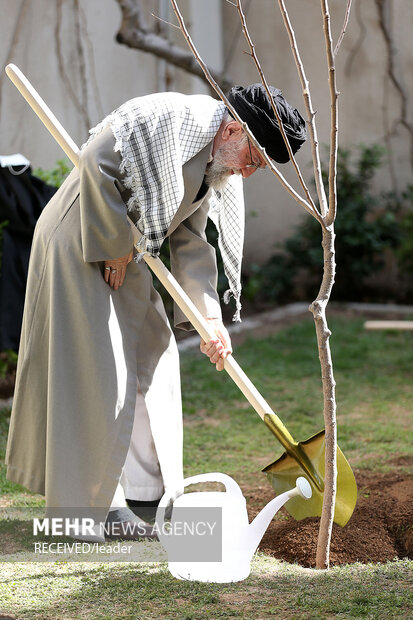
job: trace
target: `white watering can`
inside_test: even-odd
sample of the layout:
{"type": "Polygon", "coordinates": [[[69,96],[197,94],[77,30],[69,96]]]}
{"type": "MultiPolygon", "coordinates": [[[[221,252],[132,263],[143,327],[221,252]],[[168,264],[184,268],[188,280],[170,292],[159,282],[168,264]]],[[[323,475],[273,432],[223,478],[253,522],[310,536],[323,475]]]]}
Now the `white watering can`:
{"type": "Polygon", "coordinates": [[[252,558],[270,522],[277,511],[292,497],[300,496],[304,499],[311,499],[312,491],[309,483],[303,476],[296,479],[296,487],[272,499],[249,525],[245,499],[238,484],[228,475],[220,473],[207,473],[190,477],[184,480],[184,486],[204,482],[219,482],[225,484],[226,492],[193,492],[180,495],[173,503],[172,514],[167,523],[164,519],[165,512],[171,504],[171,494],[166,492],[160,501],[156,516],[156,524],[160,541],[168,553],[168,567],[172,575],[178,579],[220,583],[240,581],[248,577],[252,558]],[[185,531],[191,534],[199,534],[186,537],[185,531]],[[222,537],[218,534],[222,523],[222,537]]]}

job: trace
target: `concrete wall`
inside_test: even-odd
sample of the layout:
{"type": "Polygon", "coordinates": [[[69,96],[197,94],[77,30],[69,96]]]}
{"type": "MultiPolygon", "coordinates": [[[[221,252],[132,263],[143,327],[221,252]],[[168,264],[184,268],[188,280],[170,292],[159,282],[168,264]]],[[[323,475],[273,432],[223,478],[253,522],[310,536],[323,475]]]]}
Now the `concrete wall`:
{"type": "MultiPolygon", "coordinates": [[[[23,69],[79,146],[87,137],[87,130],[118,105],[129,98],[167,88],[184,92],[209,92],[199,80],[147,54],[121,46],[114,39],[120,23],[120,12],[115,0],[0,0],[0,67],[12,61],[23,69]]],[[[340,143],[343,147],[380,142],[390,147],[388,163],[376,182],[383,189],[402,189],[412,178],[409,129],[401,124],[401,98],[390,80],[387,68],[388,56],[383,35],[379,27],[376,0],[353,0],[353,10],[345,39],[337,61],[338,87],[340,91],[340,143]]],[[[180,5],[187,18],[194,39],[206,61],[218,68],[226,68],[234,83],[244,85],[260,80],[251,58],[243,53],[247,46],[239,27],[238,15],[234,6],[224,0],[181,0],[180,5]]],[[[247,216],[245,264],[262,261],[270,254],[275,243],[286,236],[304,212],[283,190],[274,176],[265,172],[259,172],[246,182],[247,216]]],[[[272,0],[243,0],[249,28],[268,81],[282,89],[285,97],[305,115],[299,81],[277,3],[272,0]]],[[[0,154],[21,152],[32,161],[34,166],[51,167],[62,153],[2,71],[0,75],[0,154]]],[[[329,97],[319,0],[289,0],[287,4],[309,80],[315,109],[320,143],[327,143],[329,136],[329,97]]],[[[412,124],[413,51],[410,42],[413,20],[413,3],[409,0],[390,0],[392,30],[395,34],[395,72],[406,93],[407,122],[412,124]]],[[[143,4],[149,23],[152,11],[166,19],[173,19],[168,0],[145,0],[143,4]]],[[[345,0],[330,0],[334,39],[338,37],[344,17],[345,0]]],[[[310,185],[312,174],[310,145],[306,143],[296,157],[310,185]]],[[[283,174],[299,189],[291,165],[279,166],[283,174]]],[[[181,33],[169,28],[169,37],[185,46],[181,33]]]]}

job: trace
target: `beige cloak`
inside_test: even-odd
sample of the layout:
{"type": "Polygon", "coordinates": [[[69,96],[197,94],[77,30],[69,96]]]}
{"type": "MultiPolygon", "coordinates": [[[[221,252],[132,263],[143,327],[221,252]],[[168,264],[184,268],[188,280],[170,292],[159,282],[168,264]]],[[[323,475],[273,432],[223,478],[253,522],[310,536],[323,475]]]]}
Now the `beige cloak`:
{"type": "MultiPolygon", "coordinates": [[[[29,270],[15,393],[6,458],[8,478],[46,497],[46,506],[58,509],[68,507],[100,510],[98,517],[104,520],[119,480],[128,450],[133,423],[138,381],[144,397],[165,490],[173,491],[182,486],[182,418],[177,347],[159,295],[153,287],[152,278],[144,261],[129,263],[123,286],[116,292],[103,280],[103,261],[125,256],[132,249],[132,236],[126,217],[126,201],[128,197],[119,172],[120,154],[113,152],[114,140],[108,127],[82,150],[79,171],[74,170],[44,210],[35,231],[29,270]]],[[[205,316],[221,317],[220,306],[216,291],[216,252],[206,241],[204,232],[207,218],[209,191],[201,201],[194,203],[212,147],[211,143],[183,167],[185,195],[168,231],[170,242],[172,272],[205,316]]],[[[174,322],[184,328],[191,328],[177,308],[174,322]]]]}

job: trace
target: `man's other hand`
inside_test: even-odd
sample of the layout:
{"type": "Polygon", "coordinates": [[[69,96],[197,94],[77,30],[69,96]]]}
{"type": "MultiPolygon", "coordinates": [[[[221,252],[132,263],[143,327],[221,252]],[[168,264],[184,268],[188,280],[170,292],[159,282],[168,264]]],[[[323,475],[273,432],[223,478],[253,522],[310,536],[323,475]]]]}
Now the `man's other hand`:
{"type": "Polygon", "coordinates": [[[215,334],[215,338],[205,343],[201,338],[200,348],[201,352],[208,356],[211,362],[215,364],[218,371],[222,371],[224,368],[224,361],[227,356],[232,353],[232,349],[230,337],[227,330],[220,319],[216,318],[207,318],[210,327],[215,334]]]}
{"type": "Polygon", "coordinates": [[[121,258],[105,261],[104,266],[104,278],[107,283],[116,290],[123,284],[126,273],[126,268],[128,264],[132,260],[133,256],[133,250],[129,254],[121,258]]]}

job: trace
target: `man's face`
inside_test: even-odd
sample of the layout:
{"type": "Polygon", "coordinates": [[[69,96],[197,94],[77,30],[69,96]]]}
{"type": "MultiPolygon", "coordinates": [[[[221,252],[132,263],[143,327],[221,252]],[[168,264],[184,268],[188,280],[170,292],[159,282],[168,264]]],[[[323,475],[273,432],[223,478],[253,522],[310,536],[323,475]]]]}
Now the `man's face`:
{"type": "Polygon", "coordinates": [[[232,136],[229,140],[222,142],[215,152],[213,160],[208,165],[206,171],[206,181],[209,186],[215,189],[221,189],[226,183],[229,177],[233,174],[240,174],[245,178],[250,177],[257,169],[266,167],[266,162],[250,142],[246,134],[240,131],[239,134],[232,136]]]}

